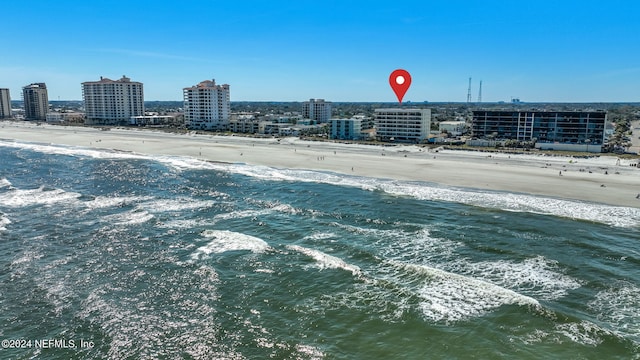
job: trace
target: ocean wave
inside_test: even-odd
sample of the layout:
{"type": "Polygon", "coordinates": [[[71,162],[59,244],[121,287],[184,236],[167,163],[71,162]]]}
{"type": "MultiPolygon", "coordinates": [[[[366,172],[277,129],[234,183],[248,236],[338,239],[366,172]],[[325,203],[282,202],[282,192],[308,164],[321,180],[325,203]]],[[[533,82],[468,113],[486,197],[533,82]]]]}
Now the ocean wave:
{"type": "Polygon", "coordinates": [[[259,238],[241,233],[224,230],[205,230],[200,235],[206,239],[214,239],[205,245],[198,248],[196,250],[190,257],[194,260],[205,258],[211,254],[217,254],[229,251],[247,250],[256,253],[260,253],[270,248],[268,244],[263,240],[259,238]]]}
{"type": "Polygon", "coordinates": [[[545,300],[554,300],[567,295],[568,291],[579,288],[582,285],[578,281],[567,275],[561,273],[557,266],[557,262],[549,260],[540,255],[520,262],[503,260],[497,261],[471,262],[459,263],[457,270],[461,273],[488,280],[495,284],[545,300]]]}
{"type": "Polygon", "coordinates": [[[361,271],[358,266],[346,263],[345,261],[339,258],[325,253],[321,251],[300,246],[296,245],[287,245],[286,248],[295,251],[312,258],[316,262],[316,266],[321,270],[326,269],[342,269],[350,272],[354,275],[360,275],[361,271]]]}
{"type": "Polygon", "coordinates": [[[271,210],[267,209],[263,209],[261,210],[241,210],[233,211],[226,213],[219,214],[214,216],[214,220],[224,220],[237,219],[251,217],[251,218],[264,215],[271,213],[271,210]]]}
{"type": "Polygon", "coordinates": [[[421,276],[421,280],[412,280],[418,288],[417,294],[422,299],[419,306],[424,316],[433,321],[454,322],[483,315],[503,305],[511,304],[541,308],[538,300],[484,280],[457,274],[424,265],[392,262],[393,265],[404,273],[398,275],[412,278],[417,274],[421,276]]]}
{"type": "Polygon", "coordinates": [[[331,238],[335,238],[338,236],[334,233],[330,232],[315,232],[315,233],[308,235],[303,238],[303,240],[317,241],[331,239],[331,238]]]}
{"type": "Polygon", "coordinates": [[[435,184],[351,176],[319,171],[270,168],[272,167],[235,164],[199,164],[198,168],[208,168],[214,170],[230,172],[270,181],[282,181],[311,182],[358,188],[369,191],[379,191],[398,196],[409,196],[420,200],[452,202],[475,206],[498,209],[507,211],[526,212],[565,217],[580,220],[597,222],[620,227],[631,227],[640,225],[640,209],[553,198],[541,196],[484,190],[479,190],[440,186],[435,184]]]}
{"type": "Polygon", "coordinates": [[[97,196],[90,200],[82,201],[84,206],[90,209],[99,209],[115,207],[122,207],[136,203],[153,199],[153,197],[147,196],[128,196],[124,197],[114,196],[97,196]]]}
{"type": "Polygon", "coordinates": [[[40,188],[27,190],[17,189],[0,194],[0,204],[4,206],[15,207],[22,207],[34,205],[49,205],[62,202],[67,202],[76,200],[82,195],[72,192],[67,192],[61,189],[47,189],[44,187],[38,187],[40,188]]]}
{"type": "Polygon", "coordinates": [[[133,210],[115,214],[108,215],[104,216],[101,220],[110,224],[117,225],[133,225],[142,224],[154,218],[154,215],[145,210],[138,208],[133,209],[133,210]]]}
{"type": "Polygon", "coordinates": [[[182,197],[170,199],[155,199],[151,201],[144,202],[138,205],[153,212],[175,212],[187,210],[193,210],[211,208],[216,202],[212,200],[196,200],[192,198],[182,197]]]}
{"type": "Polygon", "coordinates": [[[593,323],[588,321],[581,321],[579,322],[565,323],[556,325],[555,330],[560,334],[565,336],[575,343],[591,346],[595,346],[601,344],[604,340],[604,338],[613,335],[610,331],[605,330],[593,323]]]}
{"type": "Polygon", "coordinates": [[[4,214],[1,214],[0,212],[0,231],[6,231],[6,225],[10,224],[11,222],[9,218],[4,214]]]}
{"type": "Polygon", "coordinates": [[[12,184],[11,183],[8,179],[4,178],[1,178],[0,181],[0,189],[3,188],[7,188],[11,187],[12,184]]]}
{"type": "Polygon", "coordinates": [[[637,312],[640,307],[640,287],[624,281],[614,282],[611,287],[598,293],[592,301],[588,305],[591,310],[597,315],[598,320],[605,322],[612,331],[620,335],[631,338],[638,344],[640,344],[640,313],[637,312]]]}
{"type": "Polygon", "coordinates": [[[204,227],[211,226],[215,225],[216,221],[208,219],[180,219],[176,220],[172,220],[159,223],[156,225],[160,228],[173,229],[169,231],[175,231],[175,229],[190,229],[200,227],[204,227]]]}
{"type": "Polygon", "coordinates": [[[106,150],[67,146],[60,146],[0,141],[0,146],[9,146],[19,148],[25,148],[43,153],[62,154],[100,158],[142,159],[158,161],[179,170],[212,170],[235,173],[263,180],[274,181],[312,182],[351,187],[372,191],[380,191],[397,196],[410,196],[421,200],[453,202],[482,207],[513,211],[526,212],[565,217],[580,220],[591,221],[621,227],[634,227],[640,225],[640,209],[530,195],[513,193],[439,186],[435,184],[361,177],[320,171],[293,169],[282,169],[265,166],[217,163],[187,157],[173,156],[145,155],[106,150]]]}
{"type": "Polygon", "coordinates": [[[48,144],[21,142],[0,141],[0,146],[9,147],[20,149],[25,149],[46,154],[50,154],[76,156],[82,156],[100,159],[149,159],[149,156],[131,153],[122,151],[107,149],[95,149],[76,146],[53,145],[48,144]]]}

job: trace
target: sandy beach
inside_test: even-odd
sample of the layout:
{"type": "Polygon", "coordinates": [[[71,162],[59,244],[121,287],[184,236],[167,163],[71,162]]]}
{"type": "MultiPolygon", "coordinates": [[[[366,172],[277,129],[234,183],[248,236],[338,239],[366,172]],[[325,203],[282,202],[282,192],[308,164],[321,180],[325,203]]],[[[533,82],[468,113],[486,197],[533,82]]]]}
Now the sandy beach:
{"type": "Polygon", "coordinates": [[[638,160],[619,160],[614,156],[604,156],[586,159],[555,156],[529,155],[513,155],[467,151],[441,150],[437,151],[410,145],[400,146],[376,146],[305,141],[295,138],[275,139],[166,133],[158,131],[127,129],[112,129],[108,131],[85,127],[69,127],[23,122],[0,122],[0,140],[5,141],[21,141],[119,150],[152,155],[169,155],[186,156],[212,161],[261,165],[282,168],[311,169],[370,177],[404,180],[426,181],[445,185],[540,195],[630,207],[640,207],[640,199],[636,198],[640,191],[640,169],[628,165],[638,160]]]}

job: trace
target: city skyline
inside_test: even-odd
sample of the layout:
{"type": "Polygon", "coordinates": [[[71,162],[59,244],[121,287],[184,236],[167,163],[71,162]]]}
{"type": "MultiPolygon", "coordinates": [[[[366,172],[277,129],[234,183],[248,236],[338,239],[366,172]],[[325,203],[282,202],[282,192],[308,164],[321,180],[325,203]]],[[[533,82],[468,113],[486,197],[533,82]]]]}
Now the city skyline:
{"type": "Polygon", "coordinates": [[[30,83],[46,82],[50,100],[82,100],[81,83],[102,76],[115,79],[124,74],[145,84],[145,100],[180,101],[184,87],[208,78],[232,85],[232,101],[304,101],[311,98],[321,98],[336,102],[395,102],[395,96],[387,83],[389,74],[398,67],[408,70],[414,80],[403,101],[466,102],[468,77],[472,77],[472,101],[476,101],[481,79],[483,102],[509,101],[513,97],[529,102],[640,102],[640,66],[636,64],[640,50],[633,46],[640,28],[635,18],[640,4],[612,0],[603,8],[598,1],[581,1],[518,3],[495,1],[453,1],[440,4],[413,2],[374,4],[362,1],[347,2],[299,3],[253,1],[241,4],[197,1],[179,2],[119,1],[95,4],[60,1],[53,3],[39,0],[31,2],[8,2],[3,9],[8,13],[4,29],[20,29],[4,39],[5,48],[11,52],[0,61],[0,88],[8,88],[18,101],[21,88],[30,83]]]}

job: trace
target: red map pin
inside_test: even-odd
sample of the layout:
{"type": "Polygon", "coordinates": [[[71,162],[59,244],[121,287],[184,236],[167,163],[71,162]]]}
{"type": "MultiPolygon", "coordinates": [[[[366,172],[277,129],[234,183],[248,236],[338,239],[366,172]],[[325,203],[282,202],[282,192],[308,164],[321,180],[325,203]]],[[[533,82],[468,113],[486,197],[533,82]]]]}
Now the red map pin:
{"type": "Polygon", "coordinates": [[[409,88],[411,83],[411,77],[409,73],[405,70],[401,69],[398,69],[393,71],[390,75],[389,80],[390,85],[397,97],[399,102],[402,103],[402,99],[409,88]]]}

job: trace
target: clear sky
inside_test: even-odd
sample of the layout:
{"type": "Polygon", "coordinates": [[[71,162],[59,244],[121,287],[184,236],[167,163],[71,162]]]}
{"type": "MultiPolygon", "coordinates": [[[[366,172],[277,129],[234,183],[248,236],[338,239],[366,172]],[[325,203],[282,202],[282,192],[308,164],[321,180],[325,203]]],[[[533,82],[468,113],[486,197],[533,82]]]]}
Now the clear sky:
{"type": "Polygon", "coordinates": [[[509,101],[513,96],[531,102],[640,102],[640,2],[616,0],[461,1],[457,0],[424,1],[352,1],[346,0],[304,1],[237,1],[233,0],[125,1],[6,0],[2,2],[2,29],[0,33],[0,87],[10,87],[12,99],[20,99],[21,87],[34,82],[46,82],[51,100],[82,99],[80,82],[97,80],[102,76],[118,80],[123,74],[144,84],[145,100],[182,100],[182,89],[207,79],[230,84],[232,101],[303,101],[313,97],[334,101],[397,101],[388,84],[388,76],[394,69],[403,68],[411,73],[413,81],[404,101],[466,101],[468,78],[472,77],[472,99],[477,100],[479,81],[483,80],[482,101],[509,101]]]}

